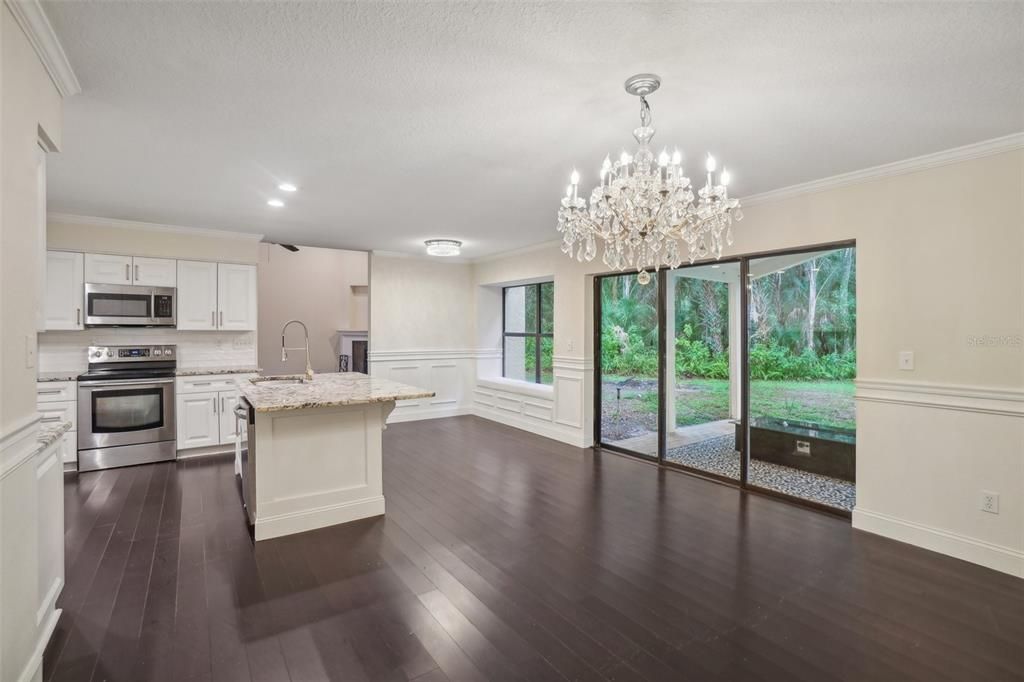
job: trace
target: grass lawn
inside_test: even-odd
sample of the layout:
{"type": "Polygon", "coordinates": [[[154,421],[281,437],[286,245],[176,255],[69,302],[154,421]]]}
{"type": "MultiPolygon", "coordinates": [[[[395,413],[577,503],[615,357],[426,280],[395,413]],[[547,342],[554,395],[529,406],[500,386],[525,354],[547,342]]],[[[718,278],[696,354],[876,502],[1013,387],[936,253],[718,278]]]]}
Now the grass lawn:
{"type": "MultiPolygon", "coordinates": [[[[852,381],[768,381],[756,380],[751,382],[751,414],[752,418],[771,417],[848,429],[855,429],[854,385],[852,381]]],[[[729,418],[729,381],[713,379],[682,379],[676,384],[677,427],[729,418]]],[[[638,397],[644,411],[657,413],[657,394],[648,390],[638,397]]]]}

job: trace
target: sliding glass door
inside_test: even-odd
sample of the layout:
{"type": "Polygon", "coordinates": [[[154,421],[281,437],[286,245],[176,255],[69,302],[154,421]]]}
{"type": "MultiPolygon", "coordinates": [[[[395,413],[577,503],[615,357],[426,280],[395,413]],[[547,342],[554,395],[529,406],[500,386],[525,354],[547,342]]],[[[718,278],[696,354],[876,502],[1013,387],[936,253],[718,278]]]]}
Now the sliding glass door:
{"type": "Polygon", "coordinates": [[[659,381],[659,288],[654,277],[647,285],[640,285],[635,272],[598,278],[597,299],[597,319],[601,355],[598,378],[599,441],[606,446],[651,458],[657,458],[659,451],[660,386],[659,381]]]}
{"type": "Polygon", "coordinates": [[[736,480],[740,479],[740,454],[736,445],[740,422],[740,372],[739,337],[741,328],[740,281],[740,263],[728,262],[666,271],[666,333],[665,363],[668,388],[666,395],[666,438],[665,461],[704,473],[736,480]]]}
{"type": "Polygon", "coordinates": [[[660,271],[647,285],[640,285],[634,272],[595,278],[596,415],[595,440],[600,446],[659,461],[663,464],[842,513],[852,510],[855,498],[855,414],[853,397],[856,368],[856,256],[851,243],[797,251],[787,251],[660,271]]]}
{"type": "Polygon", "coordinates": [[[855,248],[777,254],[749,260],[748,335],[750,374],[750,456],[748,481],[750,485],[830,507],[851,511],[855,500],[855,409],[854,405],[856,290],[855,248]]]}

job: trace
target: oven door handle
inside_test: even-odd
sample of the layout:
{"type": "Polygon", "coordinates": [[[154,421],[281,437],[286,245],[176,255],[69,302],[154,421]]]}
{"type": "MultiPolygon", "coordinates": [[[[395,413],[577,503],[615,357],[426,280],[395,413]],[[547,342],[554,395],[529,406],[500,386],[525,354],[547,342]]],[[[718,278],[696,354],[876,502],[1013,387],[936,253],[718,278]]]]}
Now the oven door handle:
{"type": "Polygon", "coordinates": [[[174,378],[168,378],[164,379],[145,379],[112,381],[107,380],[93,381],[78,381],[79,387],[97,388],[119,386],[133,386],[137,387],[152,386],[160,386],[174,383],[174,378]]]}

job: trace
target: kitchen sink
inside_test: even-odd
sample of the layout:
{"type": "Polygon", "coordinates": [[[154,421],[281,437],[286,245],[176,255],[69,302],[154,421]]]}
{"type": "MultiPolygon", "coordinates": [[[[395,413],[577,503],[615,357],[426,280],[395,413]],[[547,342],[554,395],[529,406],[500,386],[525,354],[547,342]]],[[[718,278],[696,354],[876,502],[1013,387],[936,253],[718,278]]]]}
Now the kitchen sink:
{"type": "Polygon", "coordinates": [[[261,376],[250,378],[249,381],[254,384],[267,383],[272,383],[275,385],[299,385],[308,383],[306,379],[302,377],[289,375],[279,375],[277,376],[261,376]]]}

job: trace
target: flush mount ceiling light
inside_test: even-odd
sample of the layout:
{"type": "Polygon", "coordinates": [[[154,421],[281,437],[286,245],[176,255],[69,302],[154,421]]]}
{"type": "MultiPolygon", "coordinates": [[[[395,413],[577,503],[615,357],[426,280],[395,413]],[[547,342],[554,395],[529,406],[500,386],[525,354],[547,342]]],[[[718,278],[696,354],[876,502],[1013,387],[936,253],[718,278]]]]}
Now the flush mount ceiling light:
{"type": "Polygon", "coordinates": [[[652,279],[647,269],[661,266],[678,267],[684,260],[682,241],[686,244],[689,262],[712,255],[720,259],[724,243],[733,244],[732,222],[742,218],[739,202],[728,197],[729,172],[723,168],[715,185],[716,160],[709,154],[705,160],[706,185],[696,191],[684,173],[681,154],[678,149],[671,154],[664,148],[656,159],[648,144],[655,133],[646,97],[660,88],[660,77],[653,74],[638,74],[625,81],[625,91],[640,98],[640,126],[632,132],[639,146],[633,155],[623,152],[614,164],[607,155],[600,170],[601,185],[593,189],[589,202],[578,195],[579,173],[574,170],[558,213],[557,230],[563,234],[562,251],[580,261],[591,261],[596,257],[598,239],[603,243],[603,263],[618,272],[633,267],[638,271],[638,281],[644,285],[652,279]]]}
{"type": "Polygon", "coordinates": [[[267,205],[275,208],[279,208],[284,207],[285,203],[281,200],[276,198],[272,198],[267,201],[267,205]]]}
{"type": "Polygon", "coordinates": [[[446,239],[432,239],[424,241],[427,254],[434,256],[447,257],[460,255],[462,241],[446,239]]]}
{"type": "Polygon", "coordinates": [[[278,189],[282,191],[291,193],[297,191],[297,187],[293,184],[289,183],[282,183],[278,185],[278,189]]]}

